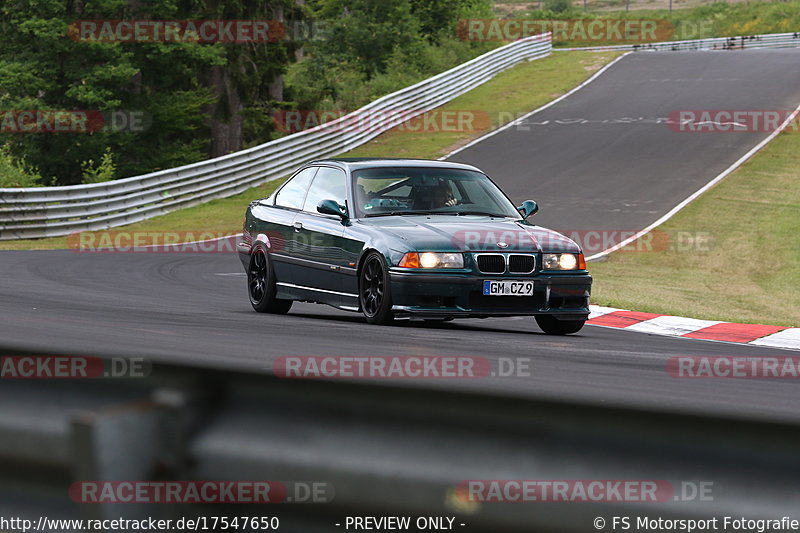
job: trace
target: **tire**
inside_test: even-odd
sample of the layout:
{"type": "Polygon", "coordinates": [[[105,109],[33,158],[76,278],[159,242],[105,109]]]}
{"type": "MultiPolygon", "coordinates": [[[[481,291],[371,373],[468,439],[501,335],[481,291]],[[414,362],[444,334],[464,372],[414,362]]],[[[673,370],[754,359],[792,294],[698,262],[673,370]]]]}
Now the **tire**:
{"type": "Polygon", "coordinates": [[[292,306],[293,300],[283,300],[275,298],[276,291],[274,275],[268,255],[262,246],[256,246],[251,252],[247,271],[248,293],[251,304],[254,310],[261,313],[286,314],[292,306]]]}
{"type": "Polygon", "coordinates": [[[366,259],[359,275],[359,303],[367,322],[371,324],[388,325],[392,323],[394,318],[391,310],[392,306],[388,268],[382,254],[375,252],[371,252],[366,259]]]}
{"type": "Polygon", "coordinates": [[[547,335],[564,335],[578,332],[585,325],[585,320],[561,320],[557,319],[551,315],[536,315],[535,317],[538,325],[547,335]]]}

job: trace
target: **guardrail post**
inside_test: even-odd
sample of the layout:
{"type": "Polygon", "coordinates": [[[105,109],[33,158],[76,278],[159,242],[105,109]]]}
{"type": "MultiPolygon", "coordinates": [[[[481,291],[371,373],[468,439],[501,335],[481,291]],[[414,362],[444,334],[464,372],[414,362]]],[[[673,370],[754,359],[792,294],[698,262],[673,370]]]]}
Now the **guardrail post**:
{"type": "MultiPolygon", "coordinates": [[[[70,492],[73,500],[81,500],[83,482],[124,481],[140,481],[156,479],[173,469],[179,460],[182,447],[182,413],[179,405],[172,405],[156,400],[146,399],[122,405],[112,406],[101,410],[81,413],[72,420],[70,435],[75,484],[70,492]]],[[[86,519],[107,519],[122,516],[143,518],[157,515],[155,506],[147,504],[121,503],[91,503],[81,502],[81,514],[86,519]]]]}

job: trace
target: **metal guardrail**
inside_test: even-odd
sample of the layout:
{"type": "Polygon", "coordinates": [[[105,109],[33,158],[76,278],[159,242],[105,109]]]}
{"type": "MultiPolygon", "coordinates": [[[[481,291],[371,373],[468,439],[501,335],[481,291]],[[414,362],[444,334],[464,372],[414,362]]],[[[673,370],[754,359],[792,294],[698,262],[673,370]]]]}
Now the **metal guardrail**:
{"type": "MultiPolygon", "coordinates": [[[[772,519],[795,514],[800,504],[798,488],[800,428],[796,425],[698,415],[682,415],[586,404],[450,392],[440,390],[289,379],[212,369],[156,365],[148,378],[77,380],[5,380],[0,395],[4,408],[0,416],[0,516],[4,511],[3,493],[14,493],[18,509],[51,516],[58,510],[67,518],[166,518],[196,514],[224,514],[214,509],[141,507],[131,504],[76,505],[68,497],[69,485],[84,480],[249,480],[322,481],[329,485],[332,501],[302,506],[303,519],[314,519],[319,525],[302,531],[342,531],[333,524],[341,515],[458,515],[469,531],[591,531],[594,517],[641,516],[672,518],[706,518],[729,515],[772,519]],[[669,480],[677,491],[683,481],[700,480],[711,483],[710,498],[669,498],[662,501],[565,503],[474,503],[468,506],[454,496],[455,485],[468,480],[669,480]]],[[[238,506],[237,514],[292,515],[292,506],[238,506]]]]}
{"type": "Polygon", "coordinates": [[[440,74],[380,98],[356,111],[331,122],[245,150],[190,165],[104,183],[57,187],[0,189],[0,240],[61,236],[82,231],[105,229],[139,221],[218,198],[231,196],[264,182],[286,176],[295,168],[309,160],[343,153],[367,142],[382,133],[416,116],[433,109],[482,84],[500,72],[523,61],[549,56],[552,48],[551,34],[547,33],[519,40],[491,51],[440,74]],[[369,125],[352,128],[346,124],[360,116],[369,116],[369,125]]]}
{"type": "Polygon", "coordinates": [[[564,48],[554,48],[553,51],[676,51],[699,50],[736,50],[756,48],[771,48],[794,47],[800,46],[800,32],[793,33],[770,34],[715,38],[635,44],[564,48]]]}

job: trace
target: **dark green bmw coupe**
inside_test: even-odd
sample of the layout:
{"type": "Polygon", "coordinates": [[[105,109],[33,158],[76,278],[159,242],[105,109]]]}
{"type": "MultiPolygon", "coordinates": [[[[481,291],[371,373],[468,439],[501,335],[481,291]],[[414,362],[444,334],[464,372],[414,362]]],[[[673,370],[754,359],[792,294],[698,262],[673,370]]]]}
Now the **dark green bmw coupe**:
{"type": "Polygon", "coordinates": [[[247,209],[242,240],[236,247],[246,271],[250,301],[256,312],[287,313],[294,300],[322,303],[364,314],[368,323],[385,324],[400,316],[442,320],[464,317],[488,317],[533,315],[546,334],[577,333],[588,317],[591,282],[581,250],[573,241],[556,232],[532,224],[526,220],[538,210],[536,203],[528,200],[517,208],[483,172],[472,166],[439,161],[383,159],[329,159],[307,163],[269,197],[252,202],[247,209]]]}

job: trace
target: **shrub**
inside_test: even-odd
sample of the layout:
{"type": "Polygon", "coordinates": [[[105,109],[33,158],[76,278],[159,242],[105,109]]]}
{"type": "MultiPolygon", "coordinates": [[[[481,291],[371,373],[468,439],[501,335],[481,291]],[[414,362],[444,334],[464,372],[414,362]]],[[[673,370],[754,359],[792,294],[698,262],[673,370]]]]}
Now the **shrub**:
{"type": "Polygon", "coordinates": [[[41,176],[35,171],[27,167],[24,161],[16,161],[10,153],[7,146],[0,146],[0,188],[36,187],[41,185],[41,176]]]}
{"type": "Polygon", "coordinates": [[[110,148],[106,148],[99,163],[95,166],[94,161],[92,160],[85,161],[82,166],[83,183],[100,183],[110,181],[115,178],[116,170],[116,166],[113,159],[113,155],[110,148]]]}

